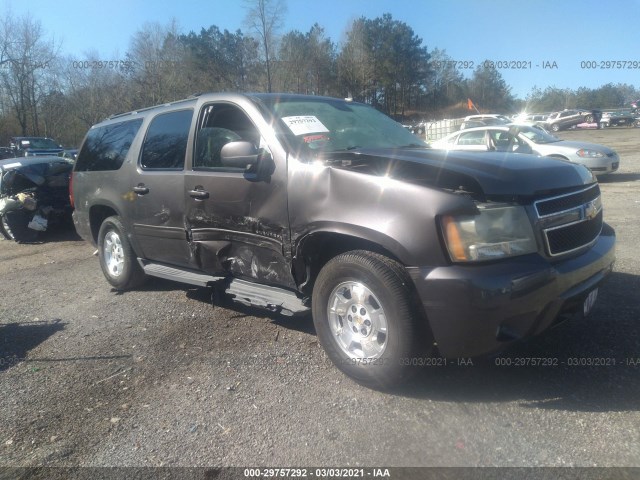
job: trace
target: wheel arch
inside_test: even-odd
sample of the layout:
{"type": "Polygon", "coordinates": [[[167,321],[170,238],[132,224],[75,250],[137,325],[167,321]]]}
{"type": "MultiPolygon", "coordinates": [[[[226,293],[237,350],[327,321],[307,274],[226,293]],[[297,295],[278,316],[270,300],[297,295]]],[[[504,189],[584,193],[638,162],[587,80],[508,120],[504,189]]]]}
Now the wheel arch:
{"type": "Polygon", "coordinates": [[[89,217],[90,229],[93,241],[97,244],[100,228],[105,219],[111,216],[120,216],[120,214],[114,206],[107,204],[97,204],[91,206],[89,210],[89,217]]]}
{"type": "Polygon", "coordinates": [[[409,254],[398,242],[382,233],[355,226],[344,228],[325,228],[312,231],[297,239],[294,246],[293,267],[294,277],[300,291],[309,295],[313,289],[315,279],[322,268],[329,260],[345,252],[355,250],[364,250],[380,254],[405,266],[409,254]]]}

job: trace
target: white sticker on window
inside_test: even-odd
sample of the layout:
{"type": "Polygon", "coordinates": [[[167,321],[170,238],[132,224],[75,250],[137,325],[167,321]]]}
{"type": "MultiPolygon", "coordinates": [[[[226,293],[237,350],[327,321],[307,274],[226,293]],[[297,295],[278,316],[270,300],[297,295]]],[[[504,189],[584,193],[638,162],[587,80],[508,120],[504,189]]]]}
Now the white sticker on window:
{"type": "Polygon", "coordinates": [[[13,163],[5,164],[4,167],[6,169],[15,167],[19,167],[23,165],[19,162],[17,162],[13,163]]]}
{"type": "Polygon", "coordinates": [[[315,116],[291,116],[282,118],[283,122],[287,125],[294,135],[298,136],[313,133],[330,132],[315,116]]]}

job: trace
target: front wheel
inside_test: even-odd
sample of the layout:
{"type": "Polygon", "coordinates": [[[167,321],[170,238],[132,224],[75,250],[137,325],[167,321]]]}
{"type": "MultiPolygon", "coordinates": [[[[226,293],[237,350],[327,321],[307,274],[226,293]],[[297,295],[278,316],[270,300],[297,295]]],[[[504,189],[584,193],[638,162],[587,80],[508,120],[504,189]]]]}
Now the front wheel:
{"type": "Polygon", "coordinates": [[[101,268],[108,282],[114,287],[119,290],[126,290],[134,288],[142,284],[146,277],[129,242],[123,226],[118,216],[112,216],[104,220],[100,228],[98,236],[98,249],[101,268]]]}
{"type": "Polygon", "coordinates": [[[314,285],[312,301],[313,320],[319,340],[332,362],[344,373],[367,386],[387,388],[401,383],[410,377],[412,361],[421,343],[431,346],[419,304],[416,300],[411,281],[403,267],[395,261],[381,255],[365,251],[352,251],[340,255],[329,261],[320,272],[314,285]]]}
{"type": "Polygon", "coordinates": [[[552,124],[551,126],[551,130],[554,132],[558,132],[560,130],[560,126],[557,124],[552,124]]]}
{"type": "Polygon", "coordinates": [[[13,233],[9,224],[7,221],[6,215],[1,215],[0,218],[0,233],[5,239],[10,240],[15,240],[13,233]]]}

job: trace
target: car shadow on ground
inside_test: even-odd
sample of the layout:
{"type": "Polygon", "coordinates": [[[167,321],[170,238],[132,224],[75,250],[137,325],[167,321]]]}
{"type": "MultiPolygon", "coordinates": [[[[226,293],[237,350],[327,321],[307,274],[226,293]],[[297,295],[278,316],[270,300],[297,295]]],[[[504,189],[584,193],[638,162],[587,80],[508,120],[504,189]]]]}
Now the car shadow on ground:
{"type": "Polygon", "coordinates": [[[47,321],[37,321],[17,323],[0,324],[0,372],[20,362],[25,360],[28,352],[46,340],[57,332],[64,330],[66,324],[59,319],[47,321]]]}
{"type": "Polygon", "coordinates": [[[232,319],[251,317],[264,318],[268,319],[273,323],[284,328],[308,334],[315,335],[315,330],[310,312],[299,313],[292,315],[285,315],[281,313],[260,308],[248,306],[234,301],[223,294],[218,294],[211,288],[196,288],[187,291],[187,298],[209,303],[215,308],[223,308],[236,312],[229,317],[232,319]]]}
{"type": "Polygon", "coordinates": [[[640,180],[640,174],[634,173],[615,173],[607,175],[598,178],[598,182],[602,184],[618,183],[636,181],[640,180]]]}
{"type": "MultiPolygon", "coordinates": [[[[56,225],[43,232],[39,232],[37,236],[32,240],[22,240],[18,242],[27,245],[41,244],[63,242],[68,242],[72,241],[77,242],[84,242],[82,238],[77,233],[73,226],[65,225],[56,225]]],[[[0,240],[12,242],[15,240],[5,239],[1,234],[0,236],[0,240]]]]}
{"type": "MultiPolygon", "coordinates": [[[[562,410],[602,412],[640,410],[640,307],[636,296],[640,288],[640,276],[614,272],[600,288],[599,298],[593,311],[588,317],[571,319],[540,335],[514,344],[495,356],[479,358],[463,358],[432,361],[433,365],[421,367],[409,385],[391,390],[385,390],[387,394],[434,401],[491,403],[517,401],[526,407],[562,410]]],[[[230,318],[256,317],[268,319],[285,329],[315,335],[315,330],[310,313],[288,316],[258,308],[246,306],[214,293],[213,289],[192,287],[184,291],[188,298],[232,311],[230,318]]],[[[143,288],[167,290],[176,290],[176,283],[159,279],[154,279],[143,288]]]]}

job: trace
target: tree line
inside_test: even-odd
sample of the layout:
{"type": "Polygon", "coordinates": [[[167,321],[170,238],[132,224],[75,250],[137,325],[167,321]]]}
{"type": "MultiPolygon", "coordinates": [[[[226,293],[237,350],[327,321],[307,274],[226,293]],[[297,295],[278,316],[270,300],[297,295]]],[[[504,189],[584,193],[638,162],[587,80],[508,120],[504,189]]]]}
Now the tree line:
{"type": "Polygon", "coordinates": [[[514,113],[525,108],[529,111],[550,111],[574,107],[593,108],[618,107],[640,97],[634,86],[609,84],[597,89],[534,88],[525,100],[516,99],[498,70],[486,62],[477,66],[469,78],[444,49],[435,48],[429,51],[410,26],[386,14],[373,19],[362,17],[351,22],[340,45],[328,37],[323,27],[315,23],[308,32],[282,31],[285,7],[284,0],[246,0],[246,32],[222,30],[214,24],[197,32],[182,33],[174,20],[166,24],[146,24],[131,37],[128,49],[122,58],[108,58],[89,52],[82,58],[69,57],[44,31],[39,21],[31,16],[15,18],[8,14],[0,23],[0,144],[6,144],[9,137],[22,135],[49,136],[68,146],[77,146],[90,126],[114,114],[180,99],[195,93],[208,91],[285,92],[346,97],[367,103],[396,118],[434,119],[466,114],[468,97],[483,111],[514,113]]]}

